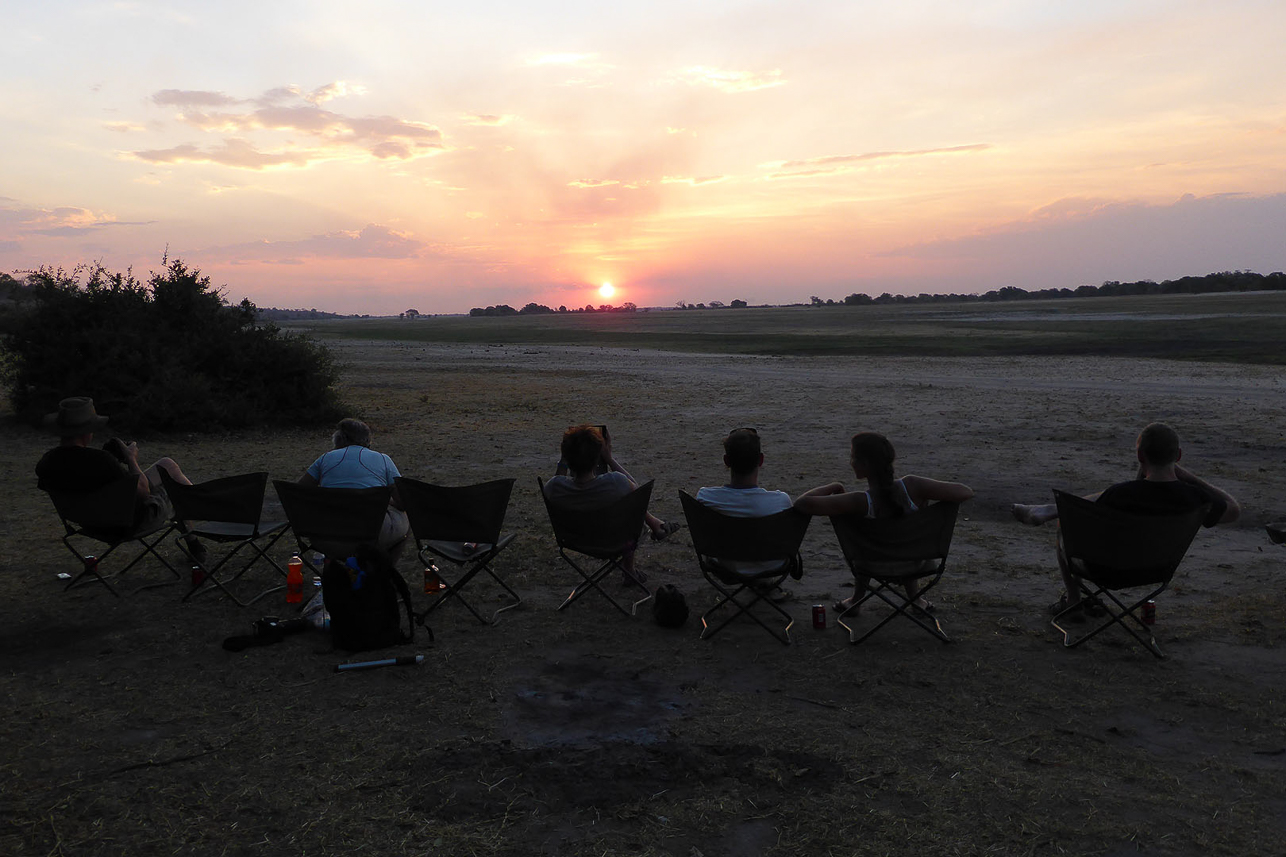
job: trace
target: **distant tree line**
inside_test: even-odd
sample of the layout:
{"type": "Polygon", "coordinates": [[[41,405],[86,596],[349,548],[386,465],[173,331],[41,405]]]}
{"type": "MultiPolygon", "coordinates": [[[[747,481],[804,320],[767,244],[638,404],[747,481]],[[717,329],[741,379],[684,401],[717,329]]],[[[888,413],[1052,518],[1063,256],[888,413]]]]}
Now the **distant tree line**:
{"type": "Polygon", "coordinates": [[[587,305],[583,308],[574,308],[569,310],[566,306],[559,306],[556,310],[548,306],[532,302],[527,304],[521,309],[515,309],[511,306],[506,304],[481,308],[476,307],[471,309],[469,313],[470,317],[502,317],[524,315],[581,313],[632,313],[638,311],[637,305],[631,302],[626,302],[618,306],[604,304],[596,308],[591,305],[587,305]]]}
{"type": "Polygon", "coordinates": [[[1030,291],[1014,286],[1008,286],[981,294],[942,294],[894,295],[886,292],[876,297],[861,293],[850,294],[839,302],[811,296],[809,306],[968,302],[986,302],[1136,295],[1159,295],[1286,290],[1286,273],[1277,272],[1266,275],[1245,271],[1230,271],[1163,281],[1143,280],[1132,282],[1106,281],[1100,286],[1083,285],[1076,288],[1052,288],[1030,291]]]}

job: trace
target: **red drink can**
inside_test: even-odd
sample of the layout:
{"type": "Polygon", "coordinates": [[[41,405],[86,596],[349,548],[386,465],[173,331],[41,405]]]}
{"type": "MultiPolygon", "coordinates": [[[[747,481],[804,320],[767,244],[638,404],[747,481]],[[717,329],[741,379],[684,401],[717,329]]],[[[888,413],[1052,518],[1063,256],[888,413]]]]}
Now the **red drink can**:
{"type": "Polygon", "coordinates": [[[1156,602],[1153,600],[1147,600],[1142,607],[1142,619],[1143,623],[1149,626],[1155,624],[1156,616],[1156,602]]]}
{"type": "Polygon", "coordinates": [[[194,587],[200,586],[204,582],[205,576],[205,572],[201,565],[197,564],[192,564],[190,569],[191,581],[191,585],[194,587]]]}
{"type": "Polygon", "coordinates": [[[826,614],[826,607],[822,604],[815,604],[812,608],[813,626],[815,629],[822,630],[826,629],[827,625],[826,614]]]}

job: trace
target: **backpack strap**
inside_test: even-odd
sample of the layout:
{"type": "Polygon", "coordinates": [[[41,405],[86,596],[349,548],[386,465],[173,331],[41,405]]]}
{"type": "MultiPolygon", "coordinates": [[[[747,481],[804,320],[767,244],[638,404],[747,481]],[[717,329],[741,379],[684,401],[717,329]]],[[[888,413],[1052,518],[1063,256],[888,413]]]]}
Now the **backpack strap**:
{"type": "MultiPolygon", "coordinates": [[[[390,566],[389,572],[400,595],[407,615],[409,631],[409,641],[414,643],[414,630],[415,624],[409,588],[405,580],[395,567],[390,566]]],[[[425,625],[425,630],[428,634],[430,643],[434,641],[432,629],[425,625]]]]}

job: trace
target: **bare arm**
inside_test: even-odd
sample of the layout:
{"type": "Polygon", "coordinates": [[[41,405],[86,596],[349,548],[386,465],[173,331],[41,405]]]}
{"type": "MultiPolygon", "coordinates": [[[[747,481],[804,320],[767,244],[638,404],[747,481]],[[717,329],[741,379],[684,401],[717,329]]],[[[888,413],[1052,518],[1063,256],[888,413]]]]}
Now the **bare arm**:
{"type": "Polygon", "coordinates": [[[975,493],[969,486],[956,482],[946,482],[918,476],[908,475],[902,481],[912,499],[918,507],[927,501],[963,502],[972,498],[975,493]]]}
{"type": "Polygon", "coordinates": [[[830,516],[853,514],[865,515],[867,511],[867,501],[864,492],[845,492],[842,483],[832,482],[807,491],[795,500],[794,508],[809,515],[830,516]]]}
{"type": "Polygon", "coordinates": [[[151,486],[142,468],[138,463],[138,450],[136,441],[128,444],[123,444],[127,459],[126,464],[131,475],[135,476],[137,480],[136,491],[137,500],[144,500],[151,495],[151,486]]]}
{"type": "Polygon", "coordinates": [[[298,484],[308,487],[316,487],[318,483],[317,479],[307,472],[298,479],[298,484]]]}
{"type": "Polygon", "coordinates": [[[1239,518],[1241,509],[1237,501],[1227,492],[1209,483],[1179,465],[1175,465],[1175,474],[1179,481],[1194,485],[1211,495],[1219,498],[1226,503],[1226,510],[1217,523],[1222,524],[1234,522],[1239,518]]]}

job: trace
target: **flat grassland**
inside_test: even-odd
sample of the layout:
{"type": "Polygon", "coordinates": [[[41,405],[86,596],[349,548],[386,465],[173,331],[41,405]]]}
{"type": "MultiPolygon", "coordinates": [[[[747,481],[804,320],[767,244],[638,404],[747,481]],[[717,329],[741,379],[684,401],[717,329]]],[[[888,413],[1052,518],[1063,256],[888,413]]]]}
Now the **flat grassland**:
{"type": "Polygon", "coordinates": [[[413,319],[350,319],[317,323],[315,328],[329,335],[400,341],[546,345],[569,344],[711,353],[774,355],[890,355],[959,356],[1078,355],[1163,358],[1281,364],[1286,362],[1286,293],[1260,293],[1088,298],[1036,301],[811,307],[786,307],[514,316],[494,318],[424,317],[413,319]]]}
{"type": "MultiPolygon", "coordinates": [[[[1286,516],[1286,392],[1279,347],[1286,295],[1250,295],[931,307],[695,311],[554,318],[337,321],[316,326],[346,365],[345,394],[405,475],[448,485],[517,478],[505,529],[518,537],[494,567],[526,600],[488,627],[450,603],[431,616],[435,636],[388,652],[426,654],[424,666],[335,675],[332,665],[352,658],[315,633],[233,655],[218,645],[261,615],[288,611],[277,592],[246,610],[215,594],[180,603],[180,585],[115,598],[96,585],[64,592],[56,573],[76,571],[31,469],[51,438],[7,423],[0,593],[0,693],[10,702],[0,733],[0,854],[286,854],[619,855],[1074,854],[1235,855],[1279,853],[1286,838],[1285,549],[1268,543],[1262,524],[1286,516]],[[804,579],[790,583],[793,645],[784,646],[744,619],[703,642],[698,617],[714,600],[696,567],[687,530],[639,549],[650,584],[678,584],[695,613],[679,631],[616,613],[596,592],[556,613],[575,578],[560,561],[534,479],[552,472],[559,434],[573,421],[609,424],[622,462],[640,480],[655,479],[654,512],[681,521],[677,492],[724,482],[719,439],[729,427],[756,426],[765,444],[764,484],[793,494],[834,478],[849,481],[846,440],[859,428],[885,431],[899,449],[898,471],[965,481],[979,492],[962,510],[946,575],[933,597],[950,645],[898,620],[857,648],[838,627],[813,631],[809,608],[850,594],[852,582],[827,521],[814,520],[804,545],[804,579]],[[1007,514],[1010,502],[1048,500],[1051,487],[1087,492],[1133,476],[1133,434],[1150,419],[1170,420],[1185,436],[1183,463],[1237,495],[1246,511],[1238,524],[1202,532],[1157,610],[1156,636],[1171,658],[1159,662],[1117,628],[1067,651],[1043,611],[1058,594],[1052,528],[1022,527],[1007,514]],[[1143,354],[1128,350],[1127,333],[1154,344],[1143,354]],[[1063,338],[1056,354],[1043,353],[1051,331],[1063,338]]],[[[173,455],[196,481],[258,469],[292,480],[328,445],[328,429],[142,439],[144,457],[173,455]]],[[[479,578],[464,592],[478,607],[497,606],[495,586],[479,578]]],[[[150,561],[125,574],[123,585],[164,579],[166,571],[150,561]]],[[[269,571],[253,570],[239,586],[247,594],[275,582],[269,571]]],[[[400,569],[414,583],[420,568],[408,552],[400,569]]]]}

